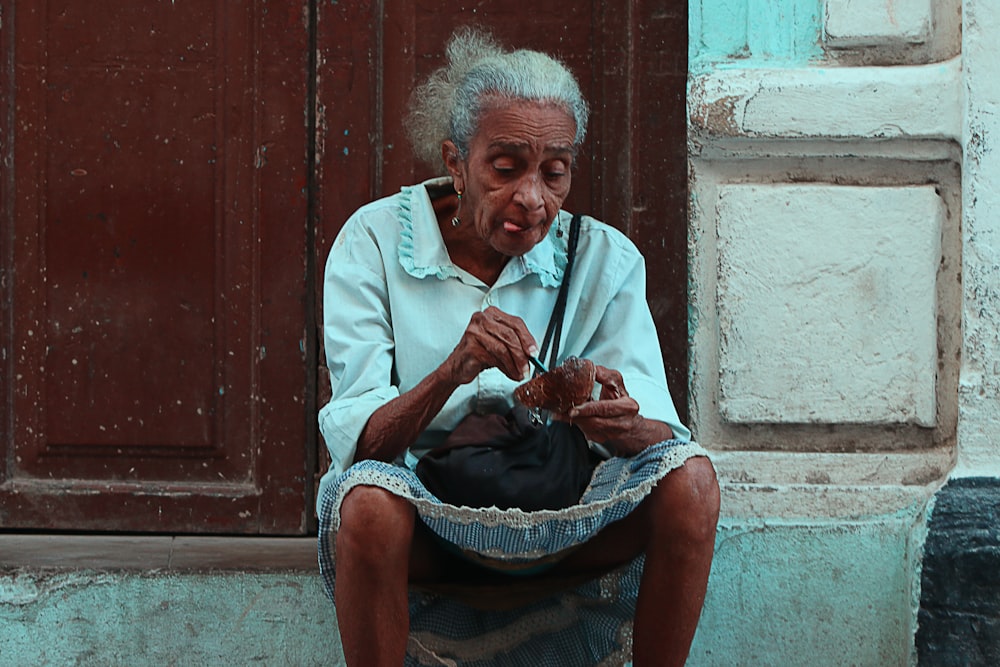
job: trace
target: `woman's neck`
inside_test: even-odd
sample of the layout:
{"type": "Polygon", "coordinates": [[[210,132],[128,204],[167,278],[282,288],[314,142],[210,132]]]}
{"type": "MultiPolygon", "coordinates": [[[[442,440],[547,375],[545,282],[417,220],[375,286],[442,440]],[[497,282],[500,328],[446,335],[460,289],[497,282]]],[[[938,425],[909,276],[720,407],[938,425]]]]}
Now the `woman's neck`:
{"type": "Polygon", "coordinates": [[[456,227],[451,221],[459,211],[457,195],[453,191],[431,200],[445,246],[451,260],[454,264],[491,287],[496,281],[511,258],[499,253],[481,238],[471,220],[463,220],[456,227]]]}

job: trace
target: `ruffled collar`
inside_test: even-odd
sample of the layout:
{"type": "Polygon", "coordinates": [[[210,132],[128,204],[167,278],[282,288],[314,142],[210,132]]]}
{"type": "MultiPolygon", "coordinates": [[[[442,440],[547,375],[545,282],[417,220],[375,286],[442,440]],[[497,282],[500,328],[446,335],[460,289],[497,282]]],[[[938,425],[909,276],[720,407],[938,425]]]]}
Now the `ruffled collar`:
{"type": "MultiPolygon", "coordinates": [[[[426,186],[450,183],[450,176],[430,180],[415,186],[404,186],[398,197],[399,205],[398,212],[401,231],[398,252],[400,264],[409,275],[421,279],[432,276],[442,280],[450,278],[461,278],[467,274],[452,263],[448,254],[426,186]]],[[[512,258],[504,268],[494,287],[512,283],[532,274],[537,275],[543,286],[556,287],[560,285],[567,260],[566,240],[557,236],[556,231],[560,224],[568,226],[568,214],[560,210],[557,223],[552,225],[546,237],[523,256],[512,258]]]]}

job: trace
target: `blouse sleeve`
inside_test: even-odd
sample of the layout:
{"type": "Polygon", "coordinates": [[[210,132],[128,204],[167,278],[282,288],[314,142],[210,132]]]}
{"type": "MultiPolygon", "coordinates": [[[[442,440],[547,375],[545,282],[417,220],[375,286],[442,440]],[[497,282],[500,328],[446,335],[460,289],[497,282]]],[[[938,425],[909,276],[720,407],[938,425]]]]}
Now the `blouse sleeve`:
{"type": "Polygon", "coordinates": [[[691,439],[691,431],[681,423],[667,385],[662,357],[654,322],[646,300],[646,286],[645,263],[639,251],[633,248],[622,256],[620,265],[616,268],[614,280],[609,281],[615,291],[610,297],[607,307],[585,352],[585,356],[621,373],[628,393],[639,403],[641,416],[668,423],[676,439],[687,441],[691,439]]]}
{"type": "Polygon", "coordinates": [[[331,458],[330,472],[338,475],[353,463],[360,436],[370,416],[380,407],[399,395],[399,391],[392,381],[394,342],[392,334],[385,269],[377,241],[353,217],[345,226],[335,242],[326,262],[323,291],[323,333],[327,366],[330,373],[332,398],[319,412],[319,426],[331,458]]]}

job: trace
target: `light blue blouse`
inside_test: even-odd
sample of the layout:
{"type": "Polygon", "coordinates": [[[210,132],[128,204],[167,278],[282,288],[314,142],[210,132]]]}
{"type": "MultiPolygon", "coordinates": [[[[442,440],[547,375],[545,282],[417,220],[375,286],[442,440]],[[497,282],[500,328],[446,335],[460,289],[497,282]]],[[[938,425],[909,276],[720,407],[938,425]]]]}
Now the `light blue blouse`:
{"type": "MultiPolygon", "coordinates": [[[[522,318],[540,346],[566,266],[568,229],[572,215],[561,210],[547,237],[524,256],[512,258],[492,287],[451,263],[426,188],[421,184],[363,206],[345,223],[328,256],[324,275],[323,329],[333,397],[319,412],[319,425],[333,463],[320,482],[320,491],[353,462],[357,440],[373,411],[414,386],[441,364],[458,343],[474,312],[492,306],[522,318]]],[[[614,228],[584,216],[565,316],[559,358],[576,355],[621,372],[628,393],[638,402],[642,416],[667,422],[678,439],[690,440],[690,431],[680,422],[667,386],[657,336],[645,296],[645,270],[643,258],[630,240],[614,228]]],[[[408,451],[404,461],[412,467],[421,453],[434,446],[470,412],[504,412],[512,406],[515,383],[497,369],[487,369],[474,381],[457,389],[418,441],[408,451]]]]}

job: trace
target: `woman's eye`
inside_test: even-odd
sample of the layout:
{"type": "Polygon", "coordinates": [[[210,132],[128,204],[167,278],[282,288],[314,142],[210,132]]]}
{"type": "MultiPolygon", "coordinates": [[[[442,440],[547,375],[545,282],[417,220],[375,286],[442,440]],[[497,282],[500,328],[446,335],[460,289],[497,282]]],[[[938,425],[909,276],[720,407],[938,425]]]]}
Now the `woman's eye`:
{"type": "Polygon", "coordinates": [[[500,161],[495,161],[493,164],[493,169],[500,173],[509,173],[513,171],[515,167],[513,163],[509,161],[504,160],[500,161]]]}
{"type": "Polygon", "coordinates": [[[568,170],[567,165],[562,161],[558,160],[554,160],[541,166],[543,175],[546,179],[553,182],[561,180],[568,175],[568,170]]]}

